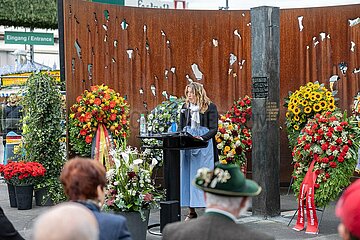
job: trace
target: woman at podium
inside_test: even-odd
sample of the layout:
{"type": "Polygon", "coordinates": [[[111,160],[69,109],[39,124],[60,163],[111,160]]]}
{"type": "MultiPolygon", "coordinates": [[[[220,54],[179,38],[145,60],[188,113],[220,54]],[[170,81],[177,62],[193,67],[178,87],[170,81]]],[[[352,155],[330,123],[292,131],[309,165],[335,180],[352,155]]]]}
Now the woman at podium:
{"type": "Polygon", "coordinates": [[[218,128],[218,114],[216,105],[208,98],[203,85],[195,82],[190,82],[185,89],[185,94],[186,100],[182,108],[180,118],[180,126],[182,130],[188,132],[193,136],[209,142],[208,146],[205,148],[181,150],[180,159],[180,190],[181,194],[180,201],[181,206],[185,206],[189,207],[189,212],[185,220],[187,221],[198,216],[194,208],[201,207],[205,207],[203,192],[194,187],[191,183],[192,180],[196,175],[198,169],[204,167],[211,169],[214,167],[214,162],[218,161],[218,155],[214,137],[216,135],[218,128]]]}

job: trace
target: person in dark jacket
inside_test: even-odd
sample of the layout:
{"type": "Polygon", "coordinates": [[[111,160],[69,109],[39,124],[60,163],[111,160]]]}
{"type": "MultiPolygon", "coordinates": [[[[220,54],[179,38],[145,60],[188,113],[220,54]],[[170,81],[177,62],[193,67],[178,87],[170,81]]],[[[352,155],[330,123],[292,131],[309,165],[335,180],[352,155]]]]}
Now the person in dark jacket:
{"type": "Polygon", "coordinates": [[[19,100],[16,94],[12,94],[8,97],[7,102],[8,103],[4,105],[2,111],[3,118],[2,120],[2,124],[4,135],[4,136],[11,131],[12,131],[18,134],[21,134],[22,130],[21,123],[20,121],[22,116],[22,107],[18,104],[19,100]]]}
{"type": "Polygon", "coordinates": [[[127,222],[124,216],[100,212],[100,208],[104,202],[105,196],[106,173],[104,167],[98,162],[92,159],[80,158],[75,158],[70,160],[65,164],[61,174],[60,179],[64,187],[65,193],[71,201],[75,201],[82,204],[92,211],[98,221],[100,232],[100,240],[132,240],[131,236],[127,226],[127,222]]]}
{"type": "Polygon", "coordinates": [[[195,137],[209,142],[206,148],[182,150],[180,156],[180,176],[181,180],[180,189],[181,193],[180,202],[181,206],[189,206],[189,212],[185,220],[187,221],[198,216],[194,208],[201,207],[205,207],[204,197],[201,191],[192,186],[191,181],[195,176],[200,167],[214,168],[214,162],[218,162],[218,154],[214,137],[216,135],[218,128],[218,113],[216,105],[208,98],[205,90],[202,84],[194,82],[191,82],[186,86],[185,91],[186,100],[182,108],[180,118],[180,128],[195,137]]]}
{"type": "Polygon", "coordinates": [[[6,216],[2,208],[0,206],[0,239],[3,240],[24,240],[24,239],[18,232],[6,216]]]}
{"type": "Polygon", "coordinates": [[[186,240],[190,239],[205,240],[272,240],[275,238],[250,228],[242,224],[237,224],[237,220],[248,207],[250,198],[258,195],[261,191],[261,187],[254,181],[246,179],[241,171],[239,166],[235,164],[217,164],[213,171],[206,168],[199,169],[198,173],[193,182],[195,186],[202,190],[205,197],[206,205],[205,214],[202,216],[189,222],[177,222],[166,225],[163,231],[163,240],[186,240]]]}

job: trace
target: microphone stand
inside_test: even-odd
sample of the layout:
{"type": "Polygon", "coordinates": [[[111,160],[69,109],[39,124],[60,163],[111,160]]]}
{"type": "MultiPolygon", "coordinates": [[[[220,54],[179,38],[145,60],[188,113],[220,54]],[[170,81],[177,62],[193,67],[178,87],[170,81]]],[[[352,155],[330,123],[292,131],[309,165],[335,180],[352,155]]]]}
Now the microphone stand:
{"type": "Polygon", "coordinates": [[[190,135],[187,131],[189,118],[190,113],[190,109],[189,107],[190,103],[189,102],[187,108],[183,109],[187,112],[184,113],[186,114],[185,119],[185,126],[183,130],[182,128],[181,134],[185,136],[190,135]]]}

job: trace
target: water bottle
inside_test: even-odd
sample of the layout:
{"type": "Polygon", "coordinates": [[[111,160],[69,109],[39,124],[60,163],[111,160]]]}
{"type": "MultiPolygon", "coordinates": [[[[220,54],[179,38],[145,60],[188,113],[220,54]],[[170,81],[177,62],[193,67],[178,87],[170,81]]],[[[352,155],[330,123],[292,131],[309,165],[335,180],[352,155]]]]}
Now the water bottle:
{"type": "Polygon", "coordinates": [[[177,130],[177,123],[176,122],[172,122],[171,125],[171,132],[176,132],[177,130]]]}
{"type": "Polygon", "coordinates": [[[140,119],[140,136],[146,136],[147,134],[146,120],[144,114],[141,114],[140,119]]]}

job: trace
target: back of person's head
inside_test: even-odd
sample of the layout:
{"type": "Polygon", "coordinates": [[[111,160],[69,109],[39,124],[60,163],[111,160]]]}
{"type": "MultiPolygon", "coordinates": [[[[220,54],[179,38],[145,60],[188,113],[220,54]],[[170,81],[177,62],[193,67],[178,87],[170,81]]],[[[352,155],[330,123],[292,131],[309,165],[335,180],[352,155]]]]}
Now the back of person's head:
{"type": "MultiPolygon", "coordinates": [[[[223,196],[214,194],[207,192],[205,192],[206,196],[206,207],[208,208],[214,206],[219,206],[223,209],[227,209],[228,211],[232,212],[238,209],[240,204],[241,204],[245,197],[235,197],[223,196]]],[[[246,203],[239,214],[240,215],[248,209],[249,201],[247,197],[246,202],[246,203]]]]}
{"type": "Polygon", "coordinates": [[[33,231],[33,240],[99,240],[99,227],[96,219],[92,212],[88,209],[82,205],[78,203],[63,203],[56,206],[52,207],[44,213],[37,218],[34,224],[33,231]]]}
{"type": "Polygon", "coordinates": [[[234,213],[236,217],[240,216],[243,212],[247,210],[249,202],[249,197],[256,196],[261,193],[261,187],[254,181],[245,178],[244,174],[240,171],[240,167],[235,164],[224,164],[218,163],[212,171],[206,168],[202,168],[198,170],[196,177],[194,180],[194,185],[203,190],[206,196],[206,204],[208,208],[216,207],[234,213]]]}
{"type": "Polygon", "coordinates": [[[61,181],[64,186],[64,190],[69,199],[73,201],[79,200],[96,199],[97,197],[97,186],[105,187],[106,183],[106,173],[104,167],[97,161],[91,159],[83,158],[75,158],[70,160],[65,164],[60,177],[61,181]]]}
{"type": "Polygon", "coordinates": [[[360,179],[350,185],[344,192],[338,202],[336,208],[336,214],[341,220],[339,227],[339,233],[342,238],[346,240],[356,240],[360,239],[360,200],[359,202],[360,196],[360,179]]]}

